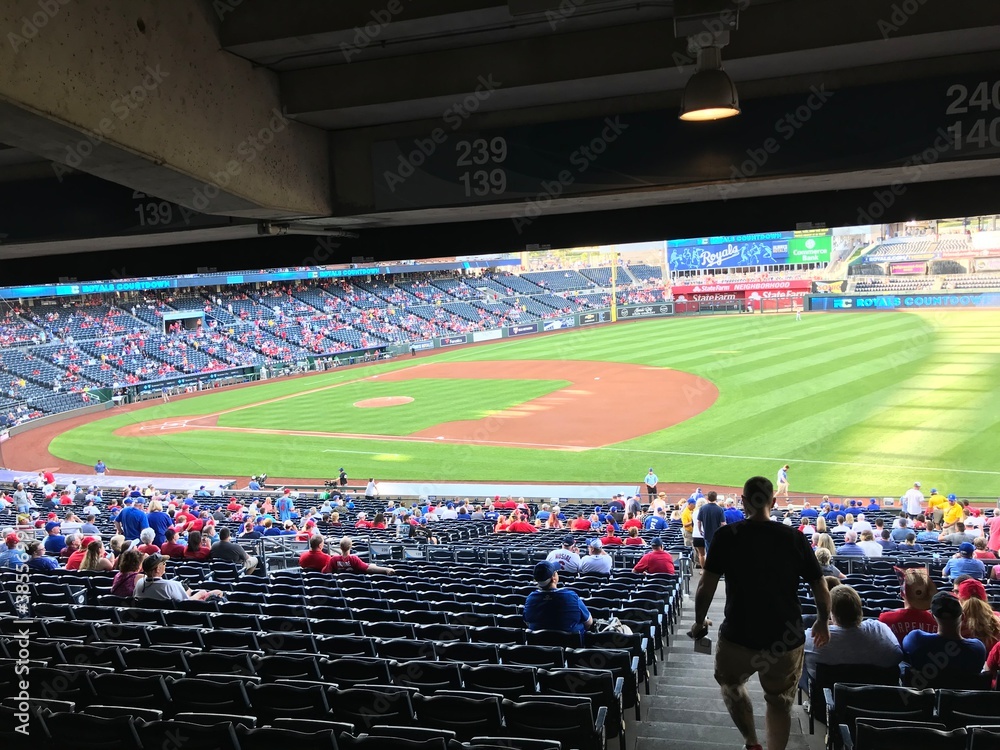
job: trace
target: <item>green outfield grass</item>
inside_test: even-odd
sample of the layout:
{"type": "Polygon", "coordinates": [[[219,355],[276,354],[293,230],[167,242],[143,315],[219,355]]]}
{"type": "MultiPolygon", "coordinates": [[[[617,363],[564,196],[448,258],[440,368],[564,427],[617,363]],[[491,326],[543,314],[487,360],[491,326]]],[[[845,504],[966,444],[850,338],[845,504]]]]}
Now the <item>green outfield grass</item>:
{"type": "MultiPolygon", "coordinates": [[[[109,417],[59,435],[49,450],[59,457],[88,464],[102,457],[114,471],[241,475],[265,471],[272,476],[325,478],[344,465],[353,478],[372,475],[385,479],[598,482],[640,482],[649,466],[655,467],[661,480],[735,486],[756,472],[772,477],[782,463],[789,462],[792,490],[869,496],[901,494],[913,481],[969,496],[1000,496],[1000,312],[814,314],[797,323],[791,315],[724,316],[640,321],[448,351],[416,362],[439,361],[561,359],[609,361],[668,367],[701,375],[718,385],[720,397],[712,408],[673,428],[598,450],[575,453],[523,449],[197,431],[149,438],[123,438],[110,433],[131,422],[251,407],[219,417],[222,425],[402,435],[442,421],[468,419],[548,393],[562,384],[550,381],[475,381],[410,381],[402,394],[397,383],[353,383],[263,406],[261,402],[413,365],[408,357],[389,363],[228,391],[109,417]],[[354,409],[353,401],[385,395],[411,395],[415,402],[388,410],[354,409]]],[[[663,399],[683,397],[672,393],[622,393],[620,398],[663,399]]]]}

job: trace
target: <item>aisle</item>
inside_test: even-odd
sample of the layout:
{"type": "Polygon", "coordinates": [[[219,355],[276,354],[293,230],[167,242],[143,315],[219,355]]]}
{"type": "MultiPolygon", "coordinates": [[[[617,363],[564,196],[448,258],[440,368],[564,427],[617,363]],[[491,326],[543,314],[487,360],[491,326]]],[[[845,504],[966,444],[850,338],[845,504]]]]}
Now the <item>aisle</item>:
{"type": "MultiPolygon", "coordinates": [[[[700,572],[696,571],[691,583],[692,596],[686,598],[682,615],[657,677],[652,678],[650,696],[643,695],[642,721],[628,730],[630,750],[738,750],[743,747],[743,738],[733,726],[713,676],[714,656],[695,653],[692,641],[685,635],[693,624],[694,612],[693,595],[700,572]]],[[[823,747],[823,726],[817,724],[817,735],[808,736],[808,724],[804,711],[797,706],[793,708],[791,733],[787,750],[818,750],[823,747]]],[[[758,682],[754,677],[747,685],[753,700],[760,742],[764,744],[764,698],[758,682]]],[[[715,641],[723,617],[726,589],[721,583],[708,616],[714,623],[710,636],[715,641]]],[[[613,740],[608,750],[615,750],[613,740]]]]}

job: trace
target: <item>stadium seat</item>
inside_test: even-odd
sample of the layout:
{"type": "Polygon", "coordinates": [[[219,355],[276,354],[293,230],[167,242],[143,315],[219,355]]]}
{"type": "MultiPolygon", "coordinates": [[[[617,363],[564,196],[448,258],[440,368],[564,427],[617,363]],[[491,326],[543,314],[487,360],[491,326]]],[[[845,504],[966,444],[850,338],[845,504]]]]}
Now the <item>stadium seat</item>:
{"type": "Polygon", "coordinates": [[[103,718],[80,713],[56,713],[43,715],[41,720],[50,738],[50,746],[69,746],[83,750],[139,750],[142,746],[132,718],[125,716],[113,718],[103,718]]]}
{"type": "Polygon", "coordinates": [[[228,722],[211,725],[203,725],[190,722],[168,721],[158,721],[138,725],[138,735],[144,748],[166,748],[176,746],[189,750],[240,750],[240,746],[233,723],[228,722]]]}
{"type": "Polygon", "coordinates": [[[503,731],[504,727],[499,696],[475,696],[437,695],[429,696],[418,694],[413,697],[417,720],[420,726],[453,731],[459,741],[465,742],[480,733],[497,734],[503,731]]]}
{"type": "Polygon", "coordinates": [[[351,724],[360,732],[366,732],[374,724],[408,725],[414,721],[414,711],[408,690],[391,686],[380,689],[365,688],[331,689],[328,694],[334,720],[351,724]]]}
{"type": "Polygon", "coordinates": [[[502,705],[503,715],[508,732],[522,736],[559,740],[563,745],[580,750],[605,750],[605,728],[606,708],[598,708],[595,717],[588,698],[559,701],[540,698],[521,701],[504,700],[502,705]]]}
{"type": "Polygon", "coordinates": [[[338,750],[335,732],[331,730],[322,730],[312,733],[304,733],[285,728],[269,727],[251,729],[241,726],[236,729],[241,750],[274,750],[279,747],[290,748],[297,750],[338,750]]]}

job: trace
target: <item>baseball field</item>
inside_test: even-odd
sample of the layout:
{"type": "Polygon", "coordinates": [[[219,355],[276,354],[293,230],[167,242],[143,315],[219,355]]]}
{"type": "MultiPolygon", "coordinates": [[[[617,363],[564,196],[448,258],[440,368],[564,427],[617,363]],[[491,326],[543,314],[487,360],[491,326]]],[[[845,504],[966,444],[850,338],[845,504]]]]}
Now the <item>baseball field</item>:
{"type": "Polygon", "coordinates": [[[651,466],[663,481],[735,487],[756,472],[771,477],[787,462],[792,491],[867,496],[899,495],[914,482],[965,496],[1000,496],[1000,312],[977,312],[812,314],[797,322],[792,315],[730,315],[638,321],[479,345],[374,365],[214,392],[106,416],[57,434],[40,462],[64,467],[104,460],[114,473],[143,472],[212,476],[333,477],[342,465],[354,479],[597,482],[639,482],[651,466]]]}

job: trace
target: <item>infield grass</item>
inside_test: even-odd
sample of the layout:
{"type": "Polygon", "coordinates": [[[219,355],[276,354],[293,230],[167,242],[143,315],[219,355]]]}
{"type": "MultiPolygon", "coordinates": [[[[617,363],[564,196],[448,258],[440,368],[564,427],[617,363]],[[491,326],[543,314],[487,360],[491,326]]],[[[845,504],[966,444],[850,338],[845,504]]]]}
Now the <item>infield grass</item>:
{"type": "MultiPolygon", "coordinates": [[[[600,449],[574,453],[529,449],[198,431],[138,438],[111,435],[113,430],[136,421],[216,413],[413,365],[408,356],[389,363],[228,391],[109,417],[58,436],[49,449],[59,457],[89,465],[102,457],[116,473],[151,471],[182,474],[240,476],[265,471],[272,476],[321,478],[345,465],[350,475],[405,480],[640,482],[649,466],[655,467],[661,480],[737,486],[754,473],[773,478],[781,463],[789,463],[792,490],[866,496],[899,495],[915,481],[966,496],[1000,496],[1000,311],[952,311],[929,313],[855,313],[807,315],[798,323],[791,315],[724,316],[640,321],[448,351],[415,361],[594,360],[675,368],[706,377],[718,386],[721,396],[712,408],[672,428],[600,449]]],[[[433,424],[511,406],[561,386],[553,381],[489,381],[485,388],[469,388],[470,381],[421,381],[430,390],[406,406],[371,410],[353,408],[356,399],[413,394],[416,381],[389,384],[357,383],[222,415],[219,423],[272,428],[405,434],[433,424]]],[[[672,393],[621,393],[621,399],[681,398],[672,393]]]]}

